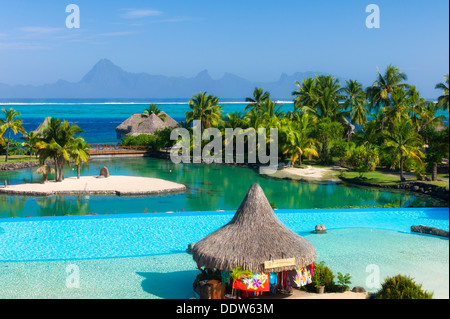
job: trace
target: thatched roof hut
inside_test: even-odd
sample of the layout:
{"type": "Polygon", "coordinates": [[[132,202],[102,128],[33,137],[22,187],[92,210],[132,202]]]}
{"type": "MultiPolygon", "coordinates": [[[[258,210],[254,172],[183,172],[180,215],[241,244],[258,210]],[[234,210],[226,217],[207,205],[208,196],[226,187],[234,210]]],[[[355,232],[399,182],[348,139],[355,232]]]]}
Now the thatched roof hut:
{"type": "Polygon", "coordinates": [[[290,230],[280,222],[271,207],[261,187],[257,184],[253,184],[232,220],[226,225],[196,243],[192,250],[193,258],[199,266],[203,266],[207,268],[232,271],[236,267],[241,267],[254,273],[267,272],[264,264],[266,261],[295,259],[295,264],[272,268],[270,272],[280,272],[308,266],[316,260],[316,250],[309,241],[290,230]]]}
{"type": "Polygon", "coordinates": [[[168,127],[175,127],[179,126],[178,122],[177,122],[163,111],[160,113],[165,115],[165,119],[164,121],[156,115],[152,114],[146,117],[141,114],[134,114],[122,123],[116,128],[117,137],[120,139],[126,136],[136,136],[142,134],[146,134],[153,135],[156,130],[160,130],[164,129],[168,127]]]}
{"type": "Polygon", "coordinates": [[[33,133],[37,134],[42,132],[43,128],[47,127],[49,122],[51,118],[52,117],[46,117],[44,120],[33,132],[33,133]]]}

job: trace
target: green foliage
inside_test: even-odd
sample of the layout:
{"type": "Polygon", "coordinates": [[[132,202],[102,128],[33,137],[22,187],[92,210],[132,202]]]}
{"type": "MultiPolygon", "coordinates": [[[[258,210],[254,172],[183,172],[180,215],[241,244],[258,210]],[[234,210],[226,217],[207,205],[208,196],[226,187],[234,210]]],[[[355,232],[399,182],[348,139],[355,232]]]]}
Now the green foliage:
{"type": "Polygon", "coordinates": [[[156,139],[156,137],[152,135],[142,134],[141,135],[135,136],[127,136],[123,139],[122,144],[122,146],[151,146],[155,143],[156,139]]]}
{"type": "Polygon", "coordinates": [[[433,294],[423,290],[421,284],[415,283],[413,279],[407,276],[399,275],[394,276],[386,279],[382,285],[381,289],[377,293],[377,299],[432,299],[433,294]]]}
{"type": "Polygon", "coordinates": [[[374,171],[379,163],[380,161],[378,150],[376,147],[363,145],[359,146],[355,146],[354,144],[350,144],[344,159],[345,163],[360,172],[360,178],[364,172],[374,171]]]}
{"type": "Polygon", "coordinates": [[[314,268],[313,283],[314,287],[325,286],[325,291],[332,291],[335,284],[334,285],[334,280],[335,276],[330,268],[326,265],[324,261],[319,262],[321,263],[316,264],[314,268]]]}
{"type": "Polygon", "coordinates": [[[350,287],[349,286],[351,283],[351,279],[352,277],[348,273],[344,275],[342,273],[338,272],[337,278],[338,282],[335,288],[335,290],[340,291],[345,291],[349,290],[350,287]]]}
{"type": "Polygon", "coordinates": [[[167,148],[173,146],[175,141],[170,140],[170,135],[173,128],[166,128],[162,130],[158,130],[152,135],[143,134],[136,136],[126,136],[122,141],[122,146],[142,146],[151,147],[156,150],[159,150],[163,148],[167,148]]]}

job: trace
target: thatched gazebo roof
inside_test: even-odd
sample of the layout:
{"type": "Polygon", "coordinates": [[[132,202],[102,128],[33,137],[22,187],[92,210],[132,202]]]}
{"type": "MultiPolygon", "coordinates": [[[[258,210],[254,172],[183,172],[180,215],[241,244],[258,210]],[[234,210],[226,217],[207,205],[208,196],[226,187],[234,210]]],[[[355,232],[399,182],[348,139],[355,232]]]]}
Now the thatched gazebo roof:
{"type": "Polygon", "coordinates": [[[46,117],[42,123],[32,132],[36,134],[37,134],[41,133],[42,129],[48,126],[49,120],[50,122],[51,117],[46,117]]]}
{"type": "Polygon", "coordinates": [[[166,113],[162,111],[161,114],[165,114],[166,117],[164,121],[154,114],[146,117],[141,114],[134,114],[115,128],[118,135],[127,136],[136,136],[141,134],[145,134],[152,135],[157,130],[162,130],[168,127],[175,127],[179,126],[178,122],[177,122],[166,113]]]}
{"type": "Polygon", "coordinates": [[[238,266],[255,273],[268,272],[264,265],[265,261],[282,260],[295,258],[295,264],[272,268],[270,272],[277,272],[299,268],[312,264],[316,258],[316,250],[309,241],[290,230],[279,221],[259,184],[253,184],[232,220],[226,225],[196,243],[192,250],[193,258],[199,266],[231,271],[238,266]]]}

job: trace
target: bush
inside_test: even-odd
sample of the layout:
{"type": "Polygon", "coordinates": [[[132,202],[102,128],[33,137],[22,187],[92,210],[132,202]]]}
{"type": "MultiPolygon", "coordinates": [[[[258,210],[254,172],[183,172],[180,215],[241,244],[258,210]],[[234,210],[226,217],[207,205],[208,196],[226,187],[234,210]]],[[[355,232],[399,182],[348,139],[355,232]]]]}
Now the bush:
{"type": "Polygon", "coordinates": [[[344,275],[342,273],[338,272],[338,277],[337,275],[338,283],[335,287],[335,290],[338,292],[344,292],[350,289],[349,285],[351,284],[351,277],[348,273],[344,275]]]}
{"type": "Polygon", "coordinates": [[[140,134],[142,135],[134,136],[127,136],[123,139],[122,144],[122,146],[151,146],[155,143],[156,137],[152,135],[140,134]]]}
{"type": "Polygon", "coordinates": [[[377,293],[377,299],[432,299],[433,293],[422,290],[422,284],[416,284],[413,279],[407,276],[399,275],[394,276],[386,279],[381,288],[377,293]]]}
{"type": "Polygon", "coordinates": [[[332,291],[334,287],[334,277],[335,277],[333,273],[329,267],[325,265],[325,262],[321,261],[320,263],[315,265],[314,270],[313,281],[314,287],[323,286],[325,286],[325,291],[332,291]]]}

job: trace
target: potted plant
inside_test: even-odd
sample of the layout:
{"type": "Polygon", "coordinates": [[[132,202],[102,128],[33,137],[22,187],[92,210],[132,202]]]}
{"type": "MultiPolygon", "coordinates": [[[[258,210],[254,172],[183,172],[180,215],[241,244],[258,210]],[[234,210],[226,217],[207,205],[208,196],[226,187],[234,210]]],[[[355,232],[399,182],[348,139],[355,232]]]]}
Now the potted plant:
{"type": "Polygon", "coordinates": [[[314,279],[314,285],[316,289],[316,293],[321,294],[323,294],[325,291],[325,286],[321,281],[320,279],[314,279]]]}
{"type": "Polygon", "coordinates": [[[232,283],[232,290],[231,294],[227,294],[225,295],[225,299],[237,299],[237,295],[235,295],[234,285],[235,281],[243,277],[245,277],[244,278],[252,275],[251,271],[245,270],[241,267],[235,267],[231,273],[230,274],[231,279],[232,283]]]}

